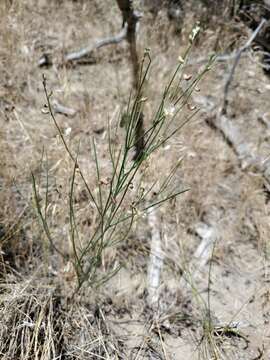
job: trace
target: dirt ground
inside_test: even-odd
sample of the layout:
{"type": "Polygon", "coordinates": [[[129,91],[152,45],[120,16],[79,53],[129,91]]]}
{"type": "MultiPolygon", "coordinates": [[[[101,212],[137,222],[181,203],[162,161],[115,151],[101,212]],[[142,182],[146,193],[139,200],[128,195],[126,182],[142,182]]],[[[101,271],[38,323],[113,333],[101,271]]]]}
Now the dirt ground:
{"type": "MultiPolygon", "coordinates": [[[[139,216],[129,237],[104,252],[99,271],[103,272],[119,263],[122,268],[99,288],[86,286],[72,299],[76,279],[70,263],[49,249],[45,235],[36,217],[31,179],[31,171],[39,180],[40,187],[47,185],[42,160],[46,153],[50,183],[51,223],[56,244],[67,256],[71,251],[67,208],[70,179],[74,166],[65,150],[50,116],[44,111],[45,97],[42,81],[43,73],[53,100],[76,111],[71,117],[56,113],[57,121],[71,150],[78,149],[78,160],[90,187],[96,188],[91,138],[95,138],[101,169],[105,178],[110,162],[108,151],[108,121],[115,127],[128,101],[132,86],[132,75],[127,42],[96,49],[87,59],[69,64],[64,63],[65,54],[91,44],[98,39],[120,32],[122,21],[116,2],[96,1],[5,0],[0,2],[0,202],[1,275],[0,306],[0,353],[2,359],[232,359],[270,359],[269,217],[270,211],[269,193],[270,117],[269,99],[270,81],[260,65],[260,54],[251,47],[242,55],[229,90],[227,114],[220,114],[225,87],[234,59],[217,60],[192,96],[191,104],[200,108],[199,113],[150,158],[144,184],[145,188],[154,181],[163,182],[163,176],[182,157],[181,167],[176,171],[173,183],[174,188],[190,190],[155,210],[152,226],[147,216],[139,216]],[[163,261],[157,303],[150,305],[148,276],[152,238],[155,231],[160,235],[163,261]],[[52,61],[51,66],[39,67],[39,60],[45,53],[52,61]]],[[[151,49],[152,66],[147,82],[146,125],[150,124],[166,85],[188,43],[188,36],[200,13],[190,8],[183,20],[182,33],[177,30],[164,9],[154,15],[145,6],[138,34],[138,50],[142,56],[145,47],[151,49]]],[[[203,25],[202,32],[192,51],[184,73],[196,75],[205,64],[210,53],[229,54],[245,44],[253,32],[238,20],[222,21],[215,19],[207,25],[203,25]]],[[[80,185],[76,194],[76,208],[81,239],[90,236],[96,216],[80,185]]],[[[179,114],[179,121],[185,121],[189,108],[179,114]]],[[[116,142],[124,138],[124,129],[120,128],[116,142]]]]}

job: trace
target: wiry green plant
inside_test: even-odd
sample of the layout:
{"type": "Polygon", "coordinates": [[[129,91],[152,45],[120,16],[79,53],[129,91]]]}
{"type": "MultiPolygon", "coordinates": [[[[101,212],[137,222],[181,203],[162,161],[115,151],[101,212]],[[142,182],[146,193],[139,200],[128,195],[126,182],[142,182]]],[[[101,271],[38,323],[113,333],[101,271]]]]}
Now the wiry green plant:
{"type": "MultiPolygon", "coordinates": [[[[217,360],[228,359],[224,345],[225,341],[234,338],[243,340],[246,346],[248,346],[249,340],[238,328],[238,322],[234,321],[242,309],[247,304],[243,304],[239,310],[235,313],[229,322],[225,323],[219,323],[219,319],[216,318],[211,305],[211,298],[212,270],[214,258],[214,255],[217,243],[217,237],[212,245],[209,259],[207,293],[207,297],[205,300],[196,287],[192,272],[184,262],[183,273],[185,274],[185,278],[191,288],[195,300],[198,306],[201,310],[202,316],[201,320],[202,328],[202,335],[197,345],[198,347],[198,351],[199,359],[206,360],[210,359],[217,360]]],[[[246,302],[248,303],[250,299],[246,302]]]]}
{"type": "MultiPolygon", "coordinates": [[[[110,175],[104,184],[97,147],[94,138],[92,142],[92,148],[97,184],[97,190],[95,194],[90,188],[81,168],[77,154],[73,154],[63,135],[55,117],[51,105],[51,94],[48,93],[46,79],[43,77],[43,83],[48,112],[59,134],[65,149],[73,164],[69,192],[69,208],[68,212],[72,250],[70,257],[77,276],[77,292],[86,281],[91,285],[99,285],[106,281],[118,271],[118,267],[104,274],[99,271],[103,253],[105,249],[127,238],[136,219],[141,215],[152,209],[160,206],[165,202],[178,196],[187,190],[171,189],[171,181],[180,163],[175,164],[169,174],[162,179],[154,197],[149,200],[149,194],[158,181],[154,179],[148,189],[142,188],[140,179],[145,175],[143,169],[149,158],[175,136],[189,120],[197,114],[198,109],[190,108],[190,115],[182,121],[175,121],[183,108],[187,105],[191,95],[199,81],[210,68],[214,58],[211,58],[203,70],[199,73],[185,90],[181,92],[179,86],[182,80],[183,70],[186,64],[193,42],[200,30],[196,25],[190,37],[190,44],[184,56],[179,58],[179,62],[163,93],[159,106],[148,128],[138,137],[138,127],[147,97],[144,93],[144,85],[149,74],[151,63],[150,51],[146,49],[141,63],[139,85],[133,102],[130,98],[125,114],[125,136],[122,144],[115,145],[113,141],[115,135],[111,126],[108,124],[108,152],[111,164],[110,175]],[[74,195],[76,188],[76,181],[80,178],[95,208],[98,219],[90,239],[80,245],[78,224],[74,204],[74,195]],[[143,138],[143,148],[139,156],[134,156],[138,143],[143,138]]],[[[52,249],[64,256],[61,250],[57,248],[51,234],[47,216],[48,200],[48,183],[45,198],[42,202],[39,198],[39,192],[35,176],[32,172],[33,191],[37,213],[52,249]]]]}

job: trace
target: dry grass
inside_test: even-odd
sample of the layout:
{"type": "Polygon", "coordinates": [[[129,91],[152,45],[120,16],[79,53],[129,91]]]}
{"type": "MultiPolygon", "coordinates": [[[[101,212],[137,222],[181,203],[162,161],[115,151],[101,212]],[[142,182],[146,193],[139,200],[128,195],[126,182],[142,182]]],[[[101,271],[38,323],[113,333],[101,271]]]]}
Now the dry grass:
{"type": "MultiPolygon", "coordinates": [[[[30,171],[35,174],[42,194],[46,188],[46,168],[49,175],[50,224],[56,246],[68,255],[71,251],[67,208],[70,180],[74,165],[65,151],[50,117],[40,112],[46,101],[42,86],[42,72],[46,76],[50,88],[58,101],[78,111],[72,119],[58,114],[57,120],[71,149],[75,151],[80,140],[79,164],[91,189],[98,188],[94,173],[95,161],[91,155],[90,138],[95,137],[102,171],[106,180],[109,167],[107,121],[117,125],[120,112],[127,103],[131,85],[131,71],[127,57],[127,45],[123,43],[97,51],[87,64],[62,65],[63,54],[105,35],[118,32],[121,24],[116,5],[107,8],[106,1],[1,1],[0,8],[0,122],[0,204],[1,271],[0,310],[0,355],[4,359],[214,359],[267,359],[269,355],[269,209],[263,178],[254,168],[241,169],[236,155],[220,135],[207,125],[207,119],[221,99],[228,63],[217,64],[191,101],[203,108],[199,116],[189,124],[157,154],[153,155],[145,169],[144,186],[148,187],[157,174],[161,178],[180,157],[184,158],[172,185],[179,189],[190,187],[191,191],[161,208],[158,215],[164,261],[157,309],[151,309],[147,303],[147,268],[149,259],[151,230],[147,218],[138,220],[126,241],[106,250],[102,255],[100,270],[103,274],[117,263],[122,263],[122,269],[99,289],[87,287],[71,298],[76,285],[76,277],[71,263],[52,252],[35,216],[30,171]],[[194,280],[193,292],[187,285],[180,287],[182,276],[189,268],[201,240],[196,229],[202,223],[208,226],[215,225],[219,235],[211,261],[210,286],[209,291],[209,261],[194,280]],[[54,58],[54,66],[42,69],[37,67],[38,59],[45,52],[54,58]],[[243,336],[227,331],[233,321],[241,323],[237,329],[243,336]],[[212,322],[208,322],[209,296],[212,322]]],[[[241,62],[231,94],[229,112],[241,129],[243,136],[262,157],[269,157],[269,129],[257,119],[263,115],[268,119],[269,81],[256,63],[245,57],[241,62]]],[[[139,50],[150,47],[153,61],[151,73],[147,82],[148,101],[145,110],[146,122],[150,123],[152,113],[179,55],[183,53],[191,25],[196,17],[194,12],[188,12],[181,36],[169,23],[164,9],[155,17],[146,11],[140,27],[139,50]]],[[[228,50],[243,43],[249,30],[232,22],[216,25],[221,29],[217,33],[209,28],[202,34],[193,55],[194,59],[215,50],[228,50]]],[[[98,219],[79,180],[74,198],[82,242],[91,235],[98,219]]],[[[187,68],[187,73],[197,74],[199,65],[187,68]]],[[[115,142],[119,144],[125,135],[121,129],[115,142]]]]}

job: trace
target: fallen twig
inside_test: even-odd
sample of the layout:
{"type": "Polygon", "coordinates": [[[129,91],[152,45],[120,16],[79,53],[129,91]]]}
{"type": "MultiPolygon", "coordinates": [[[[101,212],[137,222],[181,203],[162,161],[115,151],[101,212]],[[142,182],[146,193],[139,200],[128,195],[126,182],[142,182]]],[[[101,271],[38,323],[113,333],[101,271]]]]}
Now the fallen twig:
{"type": "Polygon", "coordinates": [[[242,53],[249,48],[252,43],[266,22],[266,20],[262,19],[260,23],[253,33],[252,34],[244,46],[239,49],[236,54],[234,62],[232,67],[225,85],[224,92],[224,96],[222,110],[221,114],[225,114],[227,113],[228,99],[229,88],[232,81],[237,66],[240,60],[242,53]]]}
{"type": "Polygon", "coordinates": [[[75,116],[75,115],[77,111],[75,109],[67,107],[61,104],[56,100],[54,99],[52,102],[52,106],[55,113],[59,113],[64,115],[67,116],[71,117],[75,116]]]}
{"type": "Polygon", "coordinates": [[[265,159],[255,153],[250,144],[246,142],[242,135],[240,130],[234,122],[224,115],[215,114],[207,119],[207,123],[212,127],[218,130],[223,136],[227,143],[233,150],[237,156],[240,163],[240,167],[244,170],[251,167],[257,172],[261,174],[268,184],[270,184],[270,159],[265,159]]]}
{"type": "Polygon", "coordinates": [[[157,217],[156,210],[150,209],[148,216],[148,222],[150,227],[151,235],[151,244],[150,257],[148,267],[148,302],[151,307],[158,305],[159,296],[160,278],[163,265],[163,261],[164,257],[161,246],[160,225],[160,221],[157,217]]]}
{"type": "Polygon", "coordinates": [[[199,222],[194,228],[194,232],[201,240],[201,242],[193,254],[191,263],[189,265],[189,269],[186,275],[181,277],[180,284],[180,288],[183,289],[187,287],[192,287],[192,283],[197,280],[198,276],[199,276],[201,271],[204,267],[211,259],[213,251],[213,247],[218,239],[219,235],[217,228],[217,220],[208,225],[204,222],[199,222]],[[189,278],[189,274],[192,274],[192,279],[189,278]]]}
{"type": "Polygon", "coordinates": [[[237,156],[240,163],[241,168],[244,169],[256,164],[258,167],[260,162],[258,156],[254,154],[250,146],[245,140],[241,134],[241,131],[237,125],[225,115],[216,114],[211,117],[207,119],[208,124],[220,131],[224,137],[227,143],[233,150],[237,156]]]}
{"type": "Polygon", "coordinates": [[[196,234],[200,237],[202,241],[201,242],[194,253],[193,257],[196,262],[196,271],[197,271],[201,269],[207,264],[210,259],[212,255],[212,248],[218,237],[218,233],[215,224],[209,225],[203,222],[199,222],[195,227],[195,230],[196,234]]]}
{"type": "Polygon", "coordinates": [[[65,61],[67,62],[72,61],[79,60],[84,57],[89,55],[95,50],[105,46],[113,44],[117,44],[119,43],[127,37],[127,26],[126,24],[123,28],[117,35],[113,36],[109,36],[109,37],[98,40],[93,44],[78,51],[72,52],[66,55],[65,57],[65,61]]]}

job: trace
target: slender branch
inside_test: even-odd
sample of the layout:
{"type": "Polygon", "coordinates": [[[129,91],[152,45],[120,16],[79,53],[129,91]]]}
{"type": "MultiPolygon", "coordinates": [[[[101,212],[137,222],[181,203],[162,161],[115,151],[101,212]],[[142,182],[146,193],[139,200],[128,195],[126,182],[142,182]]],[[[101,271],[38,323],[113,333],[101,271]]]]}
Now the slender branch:
{"type": "Polygon", "coordinates": [[[189,264],[184,265],[184,275],[180,281],[180,289],[188,288],[187,289],[193,288],[196,281],[198,281],[200,276],[206,265],[210,262],[213,255],[213,249],[216,243],[220,237],[220,230],[218,225],[220,214],[219,209],[215,207],[215,211],[207,213],[208,221],[206,222],[202,221],[196,224],[193,230],[195,235],[196,235],[202,240],[192,255],[191,260],[189,264]]]}
{"type": "Polygon", "coordinates": [[[150,306],[157,306],[159,298],[159,292],[161,273],[163,267],[164,257],[161,244],[162,242],[161,235],[160,220],[157,215],[157,209],[149,209],[148,216],[148,220],[150,228],[151,234],[151,248],[149,261],[148,266],[148,302],[150,306]]]}
{"type": "Polygon", "coordinates": [[[222,110],[222,114],[226,114],[227,113],[228,99],[229,88],[234,76],[235,71],[238,64],[240,60],[242,53],[249,48],[252,43],[266,22],[266,20],[262,19],[260,23],[256,29],[252,34],[244,46],[238,50],[232,67],[225,85],[224,92],[224,96],[222,110]]]}
{"type": "Polygon", "coordinates": [[[111,36],[98,40],[93,44],[78,51],[72,52],[66,55],[65,58],[66,62],[72,61],[79,60],[84,57],[89,55],[95,50],[105,46],[113,44],[117,44],[119,43],[127,37],[127,26],[124,26],[124,27],[117,35],[113,36],[111,36]]]}
{"type": "Polygon", "coordinates": [[[265,179],[268,184],[270,184],[270,160],[262,158],[258,153],[254,152],[251,145],[248,143],[246,141],[242,134],[241,129],[231,120],[224,115],[219,116],[218,114],[211,116],[207,119],[207,123],[213,128],[220,132],[223,136],[228,145],[230,146],[236,155],[239,161],[241,169],[245,170],[246,169],[251,167],[259,173],[265,179]]]}
{"type": "Polygon", "coordinates": [[[53,100],[52,101],[52,106],[55,113],[59,113],[65,115],[65,116],[74,117],[76,115],[77,111],[75,109],[65,106],[60,103],[55,99],[53,100]]]}

